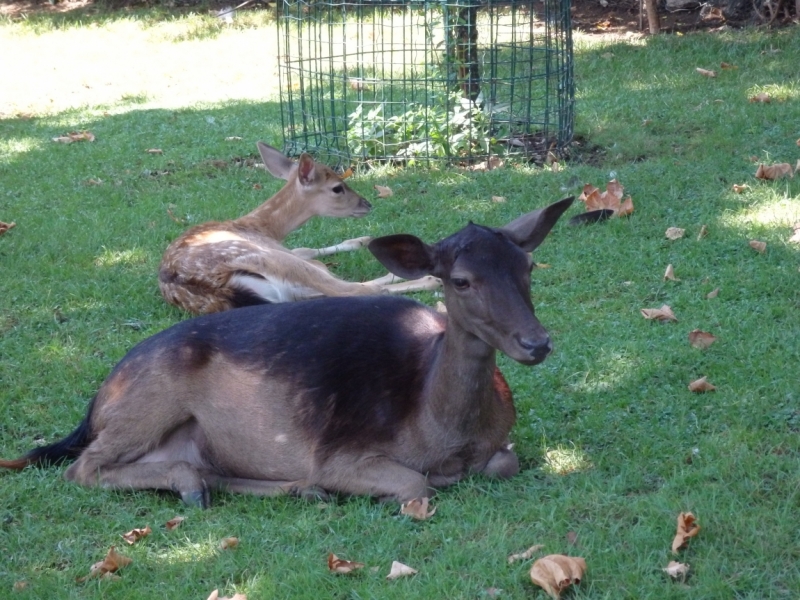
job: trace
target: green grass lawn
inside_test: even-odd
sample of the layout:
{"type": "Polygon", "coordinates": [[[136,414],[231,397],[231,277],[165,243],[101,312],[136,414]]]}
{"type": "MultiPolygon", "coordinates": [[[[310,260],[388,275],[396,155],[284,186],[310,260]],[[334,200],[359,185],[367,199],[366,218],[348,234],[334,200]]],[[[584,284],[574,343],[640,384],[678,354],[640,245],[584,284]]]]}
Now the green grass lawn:
{"type": "MultiPolygon", "coordinates": [[[[472,221],[499,226],[522,213],[616,177],[634,199],[634,215],[582,228],[560,224],[538,251],[533,295],[538,317],[551,333],[556,349],[544,364],[530,368],[499,358],[515,395],[519,420],[511,435],[524,469],[512,481],[494,482],[475,477],[439,493],[434,518],[420,523],[398,515],[398,507],[360,498],[321,503],[217,494],[209,511],[187,510],[171,495],[88,490],[63,481],[59,467],[0,474],[0,592],[17,598],[206,598],[212,590],[255,598],[489,598],[546,598],[527,578],[532,560],[508,564],[506,556],[543,543],[543,552],[585,557],[587,577],[567,598],[798,598],[800,581],[800,247],[788,241],[800,216],[800,179],[755,180],[757,161],[796,163],[800,157],[800,28],[648,38],[594,39],[576,35],[577,134],[574,159],[559,170],[512,165],[486,173],[457,170],[375,170],[348,181],[376,206],[364,220],[314,220],[289,238],[289,246],[325,246],[350,237],[410,232],[433,242],[472,221]],[[116,581],[75,582],[113,545],[134,559],[116,581]],[[669,550],[680,511],[693,511],[703,530],[677,558],[669,550]],[[354,576],[331,575],[325,566],[328,552],[368,565],[354,576]],[[671,582],[661,571],[674,558],[692,565],[687,582],[671,582]],[[670,304],[678,322],[645,321],[639,310],[670,304]],[[709,331],[719,339],[706,351],[690,347],[687,334],[694,329],[709,331]],[[419,570],[412,578],[385,580],[393,559],[419,570]],[[130,548],[119,536],[147,524],[154,533],[130,548]],[[704,375],[718,389],[694,395],[686,385],[704,375]],[[162,524],[178,514],[187,517],[180,528],[168,532],[162,524]],[[685,228],[685,237],[671,242],[663,233],[669,227],[685,228]],[[391,186],[394,196],[376,200],[375,184],[391,186]],[[239,537],[237,549],[219,550],[221,538],[239,537]],[[771,94],[770,104],[747,101],[761,91],[771,94]],[[718,71],[713,80],[696,73],[697,66],[718,71]],[[764,254],[750,248],[750,240],[767,242],[764,254]],[[662,280],[669,263],[680,281],[662,280]],[[750,186],[737,195],[732,184],[750,186]]],[[[34,446],[62,438],[82,419],[89,399],[117,361],[137,342],[187,316],[160,299],[155,276],[164,248],[190,224],[242,215],[276,192],[281,183],[253,165],[257,140],[281,144],[274,25],[264,12],[245,15],[228,30],[203,16],[177,16],[151,11],[0,22],[0,221],[17,223],[0,240],[0,457],[13,458],[34,446]],[[89,130],[97,141],[58,145],[50,139],[74,130],[89,130]]],[[[385,272],[367,252],[335,256],[334,272],[347,279],[366,280],[385,272]]]]}

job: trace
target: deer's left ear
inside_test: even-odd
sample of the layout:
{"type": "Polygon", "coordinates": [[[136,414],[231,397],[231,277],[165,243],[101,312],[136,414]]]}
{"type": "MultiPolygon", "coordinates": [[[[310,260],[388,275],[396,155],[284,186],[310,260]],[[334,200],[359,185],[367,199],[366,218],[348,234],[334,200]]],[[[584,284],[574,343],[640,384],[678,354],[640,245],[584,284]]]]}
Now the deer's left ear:
{"type": "Polygon", "coordinates": [[[298,179],[302,185],[308,185],[313,180],[315,168],[315,164],[313,158],[304,152],[299,158],[298,167],[298,179]]]}
{"type": "Polygon", "coordinates": [[[524,250],[530,252],[540,245],[558,220],[574,201],[574,197],[567,197],[544,208],[527,213],[514,220],[501,229],[510,239],[524,250]]]}
{"type": "Polygon", "coordinates": [[[259,141],[257,145],[258,150],[266,169],[274,176],[280,179],[288,180],[296,164],[290,159],[273,147],[259,141]]]}
{"type": "Polygon", "coordinates": [[[411,234],[396,234],[373,239],[367,247],[372,253],[391,273],[410,280],[417,279],[432,273],[435,265],[433,248],[411,234]]]}

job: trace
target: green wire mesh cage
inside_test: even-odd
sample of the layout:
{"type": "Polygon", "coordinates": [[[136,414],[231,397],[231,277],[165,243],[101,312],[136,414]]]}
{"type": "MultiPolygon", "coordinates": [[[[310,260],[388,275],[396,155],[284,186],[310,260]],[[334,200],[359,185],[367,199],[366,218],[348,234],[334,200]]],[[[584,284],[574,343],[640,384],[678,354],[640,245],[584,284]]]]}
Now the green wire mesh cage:
{"type": "Polygon", "coordinates": [[[550,152],[561,156],[573,135],[574,92],[570,0],[283,0],[279,7],[279,69],[285,153],[296,156],[305,151],[334,166],[373,161],[468,164],[500,156],[515,155],[541,164],[550,152]]]}

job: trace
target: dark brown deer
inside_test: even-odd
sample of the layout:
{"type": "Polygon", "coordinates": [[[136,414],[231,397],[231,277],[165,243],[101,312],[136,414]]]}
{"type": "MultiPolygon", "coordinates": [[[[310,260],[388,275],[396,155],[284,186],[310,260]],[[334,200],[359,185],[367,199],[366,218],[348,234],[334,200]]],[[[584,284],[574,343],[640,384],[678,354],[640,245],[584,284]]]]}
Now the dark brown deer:
{"type": "Polygon", "coordinates": [[[358,249],[366,245],[371,238],[361,237],[322,249],[301,248],[290,250],[282,245],[286,236],[315,216],[342,217],[362,217],[371,211],[370,203],[347,186],[339,175],[326,166],[315,162],[308,154],[302,154],[297,163],[260,141],[257,145],[266,169],[276,177],[286,180],[286,184],[271,198],[242,218],[221,222],[208,222],[189,229],[170,245],[163,256],[159,272],[159,285],[163,296],[168,302],[195,314],[211,313],[249,305],[291,301],[324,296],[344,296],[392,293],[436,289],[440,284],[434,277],[426,277],[419,281],[398,283],[401,279],[390,275],[364,283],[344,281],[331,274],[323,264],[313,259],[338,252],[358,249]]]}
{"type": "Polygon", "coordinates": [[[67,438],[11,461],[0,461],[0,467],[19,469],[31,464],[77,458],[65,473],[67,479],[84,485],[120,489],[173,489],[186,503],[207,506],[211,488],[267,495],[345,493],[405,501],[430,495],[432,489],[450,484],[473,472],[504,479],[518,473],[518,459],[509,447],[509,433],[516,419],[511,394],[495,366],[496,349],[525,365],[538,364],[552,351],[550,337],[535,316],[530,294],[530,255],[573,201],[572,197],[522,216],[500,229],[471,225],[431,246],[405,233],[374,239],[368,248],[392,273],[411,279],[430,274],[443,280],[446,316],[408,298],[389,296],[332,298],[243,308],[186,320],[141,342],[120,361],[96,394],[82,423],[67,438]]]}

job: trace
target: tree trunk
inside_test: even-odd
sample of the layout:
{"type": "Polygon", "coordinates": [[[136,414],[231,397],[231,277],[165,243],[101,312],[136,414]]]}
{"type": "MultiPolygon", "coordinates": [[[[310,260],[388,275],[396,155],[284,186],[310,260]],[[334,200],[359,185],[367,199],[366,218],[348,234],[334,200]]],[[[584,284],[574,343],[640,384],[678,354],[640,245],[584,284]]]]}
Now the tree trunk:
{"type": "Polygon", "coordinates": [[[654,35],[660,33],[660,21],[657,9],[657,4],[656,0],[644,0],[645,2],[650,34],[654,35]]]}

